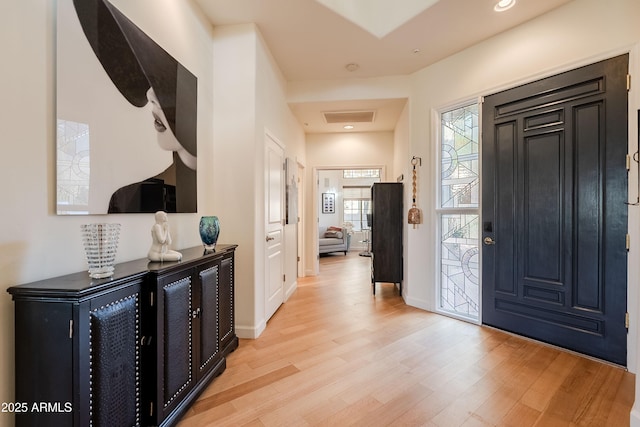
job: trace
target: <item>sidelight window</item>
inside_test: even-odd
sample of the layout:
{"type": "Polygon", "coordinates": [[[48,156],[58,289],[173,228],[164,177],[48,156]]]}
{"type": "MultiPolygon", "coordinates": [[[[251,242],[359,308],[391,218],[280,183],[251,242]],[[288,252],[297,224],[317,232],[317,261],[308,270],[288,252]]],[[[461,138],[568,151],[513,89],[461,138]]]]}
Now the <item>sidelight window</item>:
{"type": "Polygon", "coordinates": [[[437,206],[439,241],[439,265],[440,269],[437,304],[438,311],[475,321],[479,320],[479,300],[480,296],[479,281],[479,206],[480,186],[479,163],[479,110],[477,102],[443,112],[439,115],[440,123],[439,152],[440,152],[439,199],[437,206]]]}

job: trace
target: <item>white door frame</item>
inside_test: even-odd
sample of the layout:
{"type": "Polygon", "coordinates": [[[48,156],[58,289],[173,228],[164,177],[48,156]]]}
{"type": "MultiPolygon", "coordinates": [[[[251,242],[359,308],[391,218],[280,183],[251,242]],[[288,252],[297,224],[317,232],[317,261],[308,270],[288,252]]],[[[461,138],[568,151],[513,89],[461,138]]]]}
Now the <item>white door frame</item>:
{"type": "Polygon", "coordinates": [[[305,168],[300,162],[297,163],[298,171],[297,177],[298,177],[297,187],[298,191],[298,216],[296,225],[297,241],[297,255],[298,259],[297,264],[297,273],[298,277],[305,277],[305,259],[304,255],[305,251],[305,244],[304,231],[306,222],[304,221],[305,215],[305,200],[304,196],[305,194],[304,187],[306,182],[304,178],[305,168]]]}
{"type": "Polygon", "coordinates": [[[364,165],[350,166],[317,166],[313,167],[313,188],[312,192],[313,225],[314,229],[312,235],[312,240],[314,260],[313,267],[313,275],[319,275],[319,235],[318,237],[319,211],[320,206],[319,199],[319,175],[320,171],[329,170],[360,169],[380,169],[380,182],[385,182],[386,178],[386,166],[382,165],[364,165]]]}

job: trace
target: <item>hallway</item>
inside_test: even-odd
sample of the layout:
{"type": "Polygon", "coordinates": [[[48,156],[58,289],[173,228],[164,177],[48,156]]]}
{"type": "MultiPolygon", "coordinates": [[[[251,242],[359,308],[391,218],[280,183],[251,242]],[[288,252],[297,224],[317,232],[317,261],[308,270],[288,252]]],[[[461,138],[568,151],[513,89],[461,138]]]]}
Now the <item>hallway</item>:
{"type": "Polygon", "coordinates": [[[352,251],[347,256],[335,254],[320,258],[320,276],[299,279],[297,292],[274,314],[263,334],[256,340],[241,340],[239,348],[229,356],[226,371],[212,382],[186,414],[179,426],[303,426],[307,425],[416,426],[628,426],[630,410],[634,400],[635,376],[621,369],[503,333],[406,306],[391,284],[378,284],[375,298],[371,293],[370,260],[352,251]]]}

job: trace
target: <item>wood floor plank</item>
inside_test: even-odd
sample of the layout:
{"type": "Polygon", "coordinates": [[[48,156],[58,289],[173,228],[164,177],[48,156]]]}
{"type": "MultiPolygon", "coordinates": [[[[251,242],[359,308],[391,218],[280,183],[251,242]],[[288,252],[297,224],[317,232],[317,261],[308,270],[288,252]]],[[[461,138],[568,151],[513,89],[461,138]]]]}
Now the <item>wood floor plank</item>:
{"type": "Polygon", "coordinates": [[[538,379],[524,395],[521,401],[526,405],[541,412],[546,409],[556,392],[560,387],[565,378],[573,369],[579,360],[579,358],[571,354],[563,352],[559,352],[557,356],[545,371],[543,371],[538,379]]]}
{"type": "Polygon", "coordinates": [[[365,396],[342,409],[342,410],[332,415],[321,421],[318,425],[331,427],[330,426],[348,425],[348,423],[353,423],[359,421],[368,414],[382,407],[382,403],[370,396],[365,396]]]}
{"type": "Polygon", "coordinates": [[[414,406],[427,399],[431,391],[419,384],[417,384],[396,395],[390,400],[373,410],[368,412],[363,416],[349,422],[351,420],[339,420],[346,425],[350,425],[366,427],[374,425],[392,425],[396,419],[400,417],[414,406]]]}
{"type": "Polygon", "coordinates": [[[224,403],[229,402],[250,392],[256,390],[281,380],[289,376],[301,372],[295,367],[291,365],[275,371],[234,387],[222,391],[199,399],[191,408],[196,412],[202,412],[224,403]]]}
{"type": "Polygon", "coordinates": [[[436,426],[437,424],[432,421],[435,416],[452,404],[456,396],[445,391],[432,392],[427,392],[424,399],[397,418],[393,425],[406,426],[436,426]]]}
{"type": "Polygon", "coordinates": [[[622,369],[490,328],[482,327],[407,306],[391,284],[378,284],[376,295],[372,295],[370,280],[370,259],[351,254],[321,257],[321,275],[299,279],[298,289],[270,320],[262,336],[254,340],[241,339],[238,349],[227,357],[227,370],[212,382],[182,418],[178,427],[225,426],[405,426],[448,427],[465,426],[534,427],[573,426],[624,427],[629,425],[629,414],[634,401],[635,376],[622,369]]]}
{"type": "Polygon", "coordinates": [[[521,401],[518,401],[502,419],[496,424],[506,427],[527,427],[534,426],[540,416],[540,412],[523,404],[521,401]]]}

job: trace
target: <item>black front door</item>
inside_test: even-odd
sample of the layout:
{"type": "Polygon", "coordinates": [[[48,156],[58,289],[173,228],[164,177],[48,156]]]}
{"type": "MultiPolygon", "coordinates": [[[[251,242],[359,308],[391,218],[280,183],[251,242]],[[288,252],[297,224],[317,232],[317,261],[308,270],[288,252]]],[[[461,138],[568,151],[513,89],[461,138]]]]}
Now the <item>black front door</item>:
{"type": "Polygon", "coordinates": [[[482,236],[483,240],[483,323],[626,366],[626,335],[627,255],[626,244],[627,222],[627,176],[626,165],[627,143],[627,87],[628,56],[624,55],[486,97],[482,108],[483,146],[482,236]]]}

